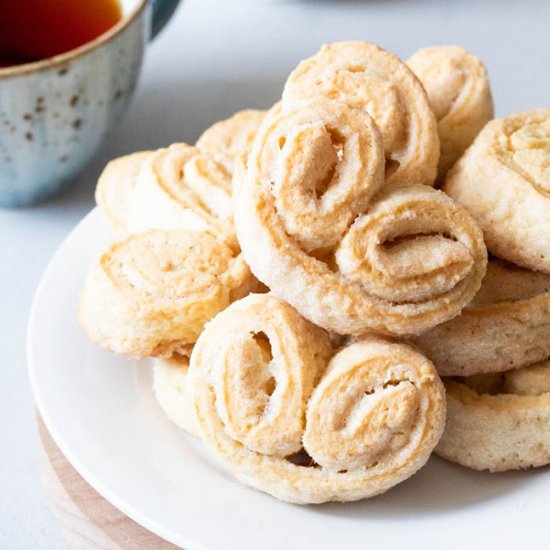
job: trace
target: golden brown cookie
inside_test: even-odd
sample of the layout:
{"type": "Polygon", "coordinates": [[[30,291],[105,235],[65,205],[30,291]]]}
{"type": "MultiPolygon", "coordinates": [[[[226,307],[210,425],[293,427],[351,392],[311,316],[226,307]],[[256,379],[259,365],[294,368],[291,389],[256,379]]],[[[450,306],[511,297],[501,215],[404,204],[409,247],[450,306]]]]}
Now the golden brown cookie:
{"type": "Polygon", "coordinates": [[[459,316],[415,338],[414,341],[435,364],[441,376],[470,376],[482,373],[500,372],[540,361],[550,356],[550,276],[539,272],[533,272],[499,260],[491,260],[489,264],[481,289],[470,304],[464,308],[459,316]]]}
{"type": "Polygon", "coordinates": [[[344,335],[372,331],[389,335],[417,334],[455,316],[473,297],[479,288],[486,266],[486,251],[481,231],[468,212],[443,193],[426,186],[390,186],[382,191],[384,157],[378,130],[367,113],[337,102],[315,100],[300,105],[295,111],[284,111],[262,125],[247,159],[243,159],[234,176],[234,203],[236,228],[243,253],[253,272],[276,295],[289,302],[305,317],[326,329],[344,335]]]}
{"type": "Polygon", "coordinates": [[[487,247],[494,255],[530,269],[550,273],[550,168],[550,109],[539,109],[532,111],[518,113],[505,118],[493,120],[487,124],[464,155],[447,175],[444,190],[469,210],[476,219],[484,232],[487,247]]]}
{"type": "Polygon", "coordinates": [[[406,62],[422,83],[428,95],[432,109],[437,119],[441,152],[439,161],[437,182],[442,182],[448,170],[459,158],[487,122],[493,118],[493,103],[486,69],[479,59],[462,48],[455,46],[436,46],[419,50],[406,62]]]}
{"type": "Polygon", "coordinates": [[[431,110],[425,90],[408,66],[394,55],[369,42],[351,41],[324,45],[316,55],[301,62],[290,75],[285,85],[282,98],[283,109],[293,109],[302,101],[315,98],[339,101],[369,113],[379,127],[383,140],[386,161],[385,174],[388,183],[421,184],[432,185],[435,179],[439,154],[439,142],[435,117],[431,110]]]}
{"type": "Polygon", "coordinates": [[[200,436],[227,468],[243,482],[283,500],[299,504],[356,500],[373,496],[385,491],[412,475],[425,463],[442,432],[445,412],[444,389],[434,367],[428,360],[408,346],[390,343],[380,338],[370,338],[334,352],[327,334],[305,320],[289,305],[272,295],[251,295],[233,304],[214,318],[199,338],[191,358],[190,377],[200,436]]]}
{"type": "Polygon", "coordinates": [[[208,233],[183,230],[149,230],[112,244],[91,267],[80,296],[79,323],[92,342],[108,350],[136,357],[155,356],[169,356],[173,353],[185,350],[189,344],[195,342],[207,321],[233,301],[247,295],[254,287],[255,281],[241,255],[208,233]]]}
{"type": "Polygon", "coordinates": [[[477,470],[503,471],[522,468],[543,466],[550,464],[550,361],[543,362],[500,374],[483,375],[457,380],[450,379],[445,382],[447,397],[447,421],[443,435],[436,449],[437,454],[449,460],[477,470]]]}

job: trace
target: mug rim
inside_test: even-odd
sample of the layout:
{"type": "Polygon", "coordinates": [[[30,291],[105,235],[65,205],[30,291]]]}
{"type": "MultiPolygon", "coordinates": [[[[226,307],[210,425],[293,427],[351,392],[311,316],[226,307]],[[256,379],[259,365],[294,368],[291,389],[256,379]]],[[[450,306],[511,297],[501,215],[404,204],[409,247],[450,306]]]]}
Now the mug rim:
{"type": "Polygon", "coordinates": [[[57,55],[37,61],[0,68],[0,80],[8,78],[46,70],[66,63],[89,52],[110,41],[131,24],[143,10],[147,4],[148,0],[140,0],[137,4],[127,16],[123,17],[114,25],[106,31],[93,39],[77,47],[57,55]]]}

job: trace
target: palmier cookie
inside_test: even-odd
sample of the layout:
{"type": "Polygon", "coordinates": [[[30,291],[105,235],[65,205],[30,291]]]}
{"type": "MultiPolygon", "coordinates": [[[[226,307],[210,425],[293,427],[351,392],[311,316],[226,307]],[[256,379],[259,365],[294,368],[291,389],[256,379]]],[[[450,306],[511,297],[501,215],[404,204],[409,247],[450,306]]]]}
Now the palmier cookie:
{"type": "Polygon", "coordinates": [[[301,317],[291,306],[271,295],[252,295],[233,304],[214,318],[201,335],[193,351],[189,376],[194,399],[200,437],[229,470],[246,484],[284,500],[301,504],[353,500],[370,497],[383,492],[412,475],[426,462],[443,429],[445,409],[443,386],[432,364],[412,348],[373,337],[337,351],[332,350],[328,335],[301,317]]]}
{"type": "Polygon", "coordinates": [[[471,300],[479,288],[486,268],[486,251],[481,231],[468,212],[442,192],[423,185],[383,188],[383,153],[379,132],[367,113],[336,102],[315,100],[301,105],[294,111],[284,111],[263,123],[247,158],[241,156],[241,166],[234,173],[234,205],[236,230],[245,257],[255,275],[276,295],[289,302],[305,317],[326,329],[342,334],[353,334],[370,331],[391,335],[417,334],[453,317],[471,300]]]}
{"type": "Polygon", "coordinates": [[[169,356],[195,342],[207,321],[233,301],[247,295],[256,284],[242,256],[215,237],[205,232],[151,230],[133,235],[110,246],[90,268],[80,297],[79,320],[84,331],[93,342],[106,349],[135,357],[154,356],[169,356]]]}

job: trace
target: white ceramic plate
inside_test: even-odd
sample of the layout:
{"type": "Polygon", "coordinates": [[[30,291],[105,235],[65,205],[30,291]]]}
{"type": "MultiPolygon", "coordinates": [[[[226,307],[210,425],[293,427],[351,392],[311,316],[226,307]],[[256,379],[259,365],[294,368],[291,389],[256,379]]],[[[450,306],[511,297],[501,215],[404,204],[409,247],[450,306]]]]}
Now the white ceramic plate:
{"type": "Polygon", "coordinates": [[[131,361],[96,348],[81,334],[76,321],[77,298],[89,264],[108,239],[97,211],[93,211],[76,227],[57,252],[44,275],[36,295],[30,321],[28,343],[30,374],[37,406],[54,439],[75,468],[102,495],[137,522],[162,537],[189,550],[355,549],[480,548],[548,548],[547,528],[550,515],[550,473],[548,469],[492,475],[470,471],[435,458],[413,478],[383,495],[364,502],[303,507],[286,504],[241,485],[222,469],[196,439],[186,435],[164,418],[153,397],[150,363],[131,361]]]}

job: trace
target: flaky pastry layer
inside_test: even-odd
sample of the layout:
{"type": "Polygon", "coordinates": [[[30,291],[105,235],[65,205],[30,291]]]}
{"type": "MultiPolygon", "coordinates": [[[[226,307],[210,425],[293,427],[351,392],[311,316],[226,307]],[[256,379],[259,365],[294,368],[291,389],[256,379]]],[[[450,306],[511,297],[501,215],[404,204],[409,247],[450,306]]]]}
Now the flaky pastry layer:
{"type": "Polygon", "coordinates": [[[441,376],[470,376],[483,373],[499,372],[524,366],[550,357],[550,276],[539,272],[533,272],[499,260],[491,260],[481,288],[472,302],[464,308],[459,316],[415,338],[414,341],[435,364],[441,376]]]}
{"type": "Polygon", "coordinates": [[[496,472],[531,467],[539,467],[550,463],[550,432],[548,428],[550,421],[550,361],[544,361],[534,365],[500,374],[482,375],[456,380],[450,379],[445,382],[447,397],[447,421],[443,435],[436,449],[437,454],[449,460],[477,470],[488,470],[496,472]]]}
{"type": "Polygon", "coordinates": [[[338,351],[332,348],[328,334],[305,320],[290,305],[271,295],[251,295],[233,304],[210,322],[198,340],[191,357],[190,378],[198,424],[199,435],[225,466],[243,482],[280,499],[301,504],[353,500],[371,497],[385,491],[412,475],[426,462],[443,429],[445,410],[443,386],[432,363],[408,346],[373,338],[354,343],[338,351]]]}

